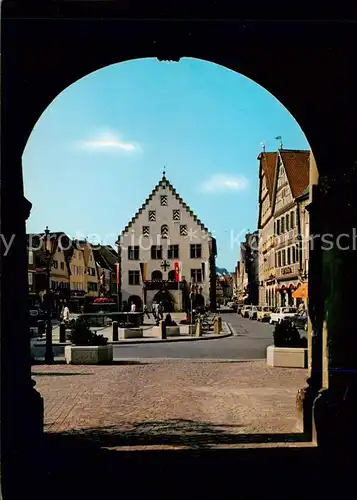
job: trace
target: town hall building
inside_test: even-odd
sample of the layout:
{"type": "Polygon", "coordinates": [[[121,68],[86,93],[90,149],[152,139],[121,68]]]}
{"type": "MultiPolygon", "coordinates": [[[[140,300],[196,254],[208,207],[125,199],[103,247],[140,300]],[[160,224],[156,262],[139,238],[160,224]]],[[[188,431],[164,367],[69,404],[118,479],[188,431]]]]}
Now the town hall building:
{"type": "Polygon", "coordinates": [[[134,302],[139,310],[145,303],[150,311],[153,302],[163,302],[166,312],[187,311],[193,302],[193,307],[204,306],[216,307],[216,279],[215,262],[217,253],[215,240],[208,230],[183,200],[167,179],[164,172],[162,178],[145,202],[122,232],[118,239],[119,265],[119,295],[124,309],[134,302]]]}

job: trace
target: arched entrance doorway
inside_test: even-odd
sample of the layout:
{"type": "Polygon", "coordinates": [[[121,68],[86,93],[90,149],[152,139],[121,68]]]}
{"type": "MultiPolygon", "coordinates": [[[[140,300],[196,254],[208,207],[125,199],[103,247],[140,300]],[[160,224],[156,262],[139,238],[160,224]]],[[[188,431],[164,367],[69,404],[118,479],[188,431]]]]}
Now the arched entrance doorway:
{"type": "Polygon", "coordinates": [[[141,311],[143,307],[142,299],[137,295],[133,295],[128,298],[128,306],[130,311],[131,304],[133,304],[134,303],[136,307],[136,311],[141,311]]]}
{"type": "Polygon", "coordinates": [[[164,311],[165,313],[174,312],[175,308],[174,307],[174,299],[171,293],[167,290],[160,290],[160,291],[156,293],[152,301],[156,301],[158,303],[162,303],[163,305],[164,311]]]}
{"type": "Polygon", "coordinates": [[[168,272],[168,280],[171,281],[176,281],[176,271],[174,270],[172,270],[168,272]]]}
{"type": "Polygon", "coordinates": [[[162,274],[163,273],[159,270],[154,270],[151,275],[152,282],[153,281],[161,281],[163,277],[162,274]]]}
{"type": "MultiPolygon", "coordinates": [[[[23,195],[21,156],[29,135],[41,114],[55,97],[70,84],[98,68],[135,57],[157,56],[167,60],[178,60],[181,54],[189,54],[218,63],[252,78],[274,93],[292,112],[308,136],[319,166],[319,174],[327,177],[318,182],[317,172],[312,184],[326,187],[326,180],[332,183],[312,205],[314,209],[310,225],[313,233],[319,233],[324,223],[324,232],[348,232],[354,225],[350,214],[355,212],[355,201],[352,196],[349,204],[338,198],[338,192],[345,193],[346,182],[345,175],[353,172],[356,159],[354,129],[349,124],[355,122],[356,79],[353,74],[356,57],[355,39],[350,36],[349,25],[341,23],[341,29],[322,31],[322,38],[318,36],[319,25],[299,23],[290,26],[259,22],[259,11],[243,17],[250,19],[249,23],[242,19],[231,23],[171,23],[177,16],[174,4],[166,10],[167,22],[147,21],[144,28],[141,20],[136,23],[137,7],[112,6],[108,16],[105,2],[92,2],[96,14],[90,23],[81,24],[80,35],[55,2],[46,7],[46,18],[64,16],[56,21],[56,28],[49,31],[46,22],[22,23],[18,20],[28,15],[26,2],[18,3],[17,16],[13,14],[13,2],[3,1],[2,14],[7,26],[3,34],[4,47],[17,47],[16,61],[6,55],[4,61],[2,98],[6,101],[3,117],[5,123],[1,180],[2,235],[5,241],[12,241],[12,234],[16,236],[7,255],[2,255],[2,285],[6,293],[2,294],[2,322],[1,340],[4,352],[1,369],[2,380],[6,381],[7,406],[11,407],[12,422],[3,421],[2,425],[7,426],[14,449],[24,447],[27,436],[35,435],[35,424],[40,421],[40,405],[30,380],[30,364],[27,333],[27,267],[25,233],[25,222],[31,208],[23,195]],[[275,53],[278,47],[280,60],[284,60],[283,71],[272,66],[269,60],[261,56],[262,47],[269,53],[275,53]],[[24,400],[29,414],[27,433],[16,432],[24,426],[22,415],[24,400]],[[124,21],[105,23],[105,16],[132,19],[129,30],[124,21]],[[297,71],[297,61],[304,61],[304,71],[297,71]],[[331,98],[327,107],[322,87],[331,98]],[[333,217],[338,205],[338,223],[333,217]],[[37,44],[37,37],[46,41],[42,44],[37,44]],[[13,212],[13,206],[19,207],[19,211],[13,212]],[[13,331],[25,333],[14,336],[13,331]]],[[[349,356],[355,341],[354,328],[354,293],[336,306],[336,288],[345,290],[344,278],[348,276],[351,283],[357,278],[356,262],[347,251],[343,255],[326,252],[324,258],[316,249],[314,263],[310,267],[309,286],[311,293],[309,300],[314,312],[312,320],[314,329],[315,388],[321,385],[322,325],[330,306],[334,312],[334,324],[330,324],[327,335],[330,340],[338,343],[336,364],[347,373],[355,373],[356,363],[349,356]],[[329,272],[337,286],[321,286],[323,276],[329,284],[329,272]],[[339,273],[332,273],[334,262],[338,265],[339,273]],[[327,264],[322,274],[322,259],[327,264]],[[349,333],[341,337],[340,331],[349,333]]],[[[86,17],[87,4],[75,2],[76,18],[86,17]]],[[[233,14],[217,7],[216,18],[235,18],[233,14]]],[[[181,13],[183,18],[192,19],[192,11],[185,7],[181,13]]],[[[334,366],[333,348],[331,346],[328,368],[334,366]]],[[[70,19],[72,5],[68,2],[66,12],[70,19]]],[[[331,377],[329,388],[333,391],[334,383],[331,377]]]]}
{"type": "Polygon", "coordinates": [[[200,293],[196,293],[193,302],[193,307],[194,309],[203,308],[205,304],[205,301],[203,295],[200,293]]]}

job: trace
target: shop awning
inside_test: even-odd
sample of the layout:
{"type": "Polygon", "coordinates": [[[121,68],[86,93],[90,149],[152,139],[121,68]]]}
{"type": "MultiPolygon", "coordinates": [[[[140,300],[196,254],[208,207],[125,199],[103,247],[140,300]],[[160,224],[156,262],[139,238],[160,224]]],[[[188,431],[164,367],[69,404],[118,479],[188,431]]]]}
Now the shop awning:
{"type": "Polygon", "coordinates": [[[302,283],[297,290],[296,290],[292,293],[292,297],[294,298],[307,299],[308,297],[308,283],[302,283]]]}

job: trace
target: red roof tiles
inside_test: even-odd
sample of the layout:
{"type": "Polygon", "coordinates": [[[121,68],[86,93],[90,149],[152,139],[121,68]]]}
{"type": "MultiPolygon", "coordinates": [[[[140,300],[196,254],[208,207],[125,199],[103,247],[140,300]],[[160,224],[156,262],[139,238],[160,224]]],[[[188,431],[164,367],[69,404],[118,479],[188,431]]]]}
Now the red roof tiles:
{"type": "Polygon", "coordinates": [[[274,186],[275,170],[276,166],[277,152],[262,152],[260,156],[261,164],[264,173],[266,178],[266,182],[270,201],[272,201],[274,186]]]}
{"type": "Polygon", "coordinates": [[[309,167],[310,151],[304,150],[280,150],[280,155],[283,162],[290,187],[294,198],[299,197],[305,190],[309,184],[309,167]]]}

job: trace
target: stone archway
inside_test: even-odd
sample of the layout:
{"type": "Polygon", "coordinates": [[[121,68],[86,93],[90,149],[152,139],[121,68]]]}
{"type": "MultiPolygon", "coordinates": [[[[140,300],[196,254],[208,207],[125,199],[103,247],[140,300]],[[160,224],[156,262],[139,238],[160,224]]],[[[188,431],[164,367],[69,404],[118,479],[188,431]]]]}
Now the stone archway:
{"type": "Polygon", "coordinates": [[[163,278],[162,272],[159,270],[154,270],[151,275],[151,280],[154,281],[161,281],[163,278]]]}
{"type": "Polygon", "coordinates": [[[174,270],[172,270],[168,272],[168,280],[171,281],[176,281],[176,271],[174,270]]]}
{"type": "Polygon", "coordinates": [[[193,307],[194,309],[203,308],[205,304],[205,301],[203,295],[199,293],[196,293],[193,302],[193,307]]]}
{"type": "Polygon", "coordinates": [[[174,312],[175,308],[174,306],[175,302],[173,297],[171,293],[167,290],[165,289],[166,290],[161,290],[156,293],[152,301],[156,301],[158,303],[162,303],[163,305],[164,311],[165,313],[169,313],[174,312]]]}
{"type": "Polygon", "coordinates": [[[133,296],[129,296],[128,301],[129,310],[130,310],[131,304],[134,303],[136,307],[136,310],[137,312],[142,310],[143,308],[143,303],[141,298],[137,295],[131,295],[133,296]]]}
{"type": "MultiPolygon", "coordinates": [[[[4,0],[2,6],[3,29],[2,38],[4,48],[2,98],[6,104],[3,108],[3,158],[1,174],[1,194],[2,236],[5,241],[12,241],[12,234],[16,236],[6,257],[1,252],[2,312],[1,344],[3,353],[1,367],[2,398],[8,410],[1,423],[3,438],[16,450],[35,448],[37,444],[28,441],[41,428],[41,403],[31,381],[27,316],[27,267],[25,223],[31,208],[24,196],[22,177],[21,156],[31,132],[42,113],[57,95],[72,83],[93,71],[110,64],[140,57],[158,57],[162,60],[177,60],[184,54],[208,60],[248,76],[273,93],[291,112],[306,133],[319,166],[320,180],[317,173],[310,183],[317,186],[311,207],[311,232],[348,232],[354,225],[355,201],[352,195],[349,203],[340,196],[348,185],[345,176],[354,173],[356,158],[354,133],[356,89],[354,61],[357,53],[353,23],[330,26],[326,23],[297,23],[289,25],[260,22],[265,16],[255,5],[242,7],[241,18],[235,22],[215,21],[204,23],[195,22],[195,7],[180,7],[182,19],[190,19],[190,23],[170,21],[178,17],[175,5],[167,6],[161,17],[163,22],[157,23],[155,8],[147,7],[147,22],[137,21],[137,7],[104,2],[91,2],[91,23],[80,19],[88,16],[86,3],[67,2],[65,11],[56,1],[31,14],[32,19],[23,22],[28,16],[28,2],[15,2],[4,0]],[[284,61],[284,68],[272,66],[269,58],[261,57],[262,46],[267,54],[279,52],[279,59],[284,61]],[[38,22],[36,16],[57,19],[50,30],[45,20],[38,22]],[[106,18],[131,19],[129,26],[127,21],[106,22],[106,18]],[[16,61],[10,54],[13,46],[17,46],[16,61]],[[29,415],[25,423],[22,416],[25,406],[29,415]],[[303,61],[303,69],[297,71],[298,61],[303,61]],[[324,95],[331,96],[327,107],[324,95]],[[338,221],[334,220],[337,205],[338,221]],[[25,333],[12,336],[13,331],[25,333]],[[39,38],[46,42],[37,44],[39,38]],[[78,18],[74,25],[72,17],[78,18]]],[[[341,278],[348,276],[352,284],[357,278],[356,260],[351,252],[345,257],[316,249],[311,257],[309,283],[309,306],[314,331],[313,362],[314,391],[322,385],[322,326],[330,307],[334,312],[334,324],[328,324],[328,339],[338,344],[336,361],[331,347],[327,366],[333,368],[335,362],[349,373],[355,372],[356,361],[348,357],[356,343],[353,293],[337,304],[336,286],[343,291],[345,284],[341,278]],[[336,287],[322,286],[323,277],[327,285],[331,274],[336,287]],[[332,273],[333,263],[339,266],[339,273],[332,273]],[[342,339],[340,331],[346,332],[342,339]]],[[[237,19],[234,11],[218,6],[206,14],[214,19],[237,19]]],[[[281,12],[271,7],[268,15],[279,20],[281,12]]],[[[7,445],[3,443],[2,462],[11,464],[11,458],[3,452],[7,445]]],[[[311,7],[307,17],[319,19],[321,15],[311,7]]],[[[206,11],[200,10],[199,17],[205,17],[206,11]]],[[[329,382],[333,389],[333,376],[329,382]]]]}

